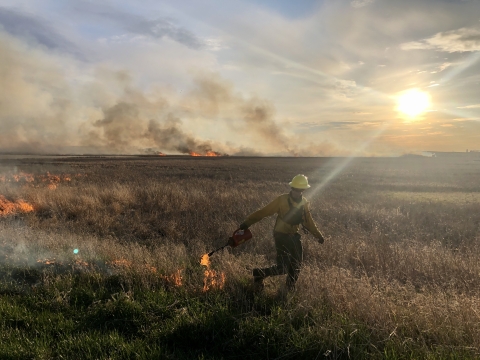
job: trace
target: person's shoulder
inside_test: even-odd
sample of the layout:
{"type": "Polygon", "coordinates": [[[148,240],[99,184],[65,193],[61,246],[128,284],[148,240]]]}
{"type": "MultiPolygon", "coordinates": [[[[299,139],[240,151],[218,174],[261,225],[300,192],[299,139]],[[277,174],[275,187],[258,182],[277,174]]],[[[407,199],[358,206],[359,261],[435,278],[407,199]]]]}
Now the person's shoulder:
{"type": "Polygon", "coordinates": [[[277,201],[278,203],[278,201],[283,202],[283,201],[288,202],[289,194],[290,193],[284,193],[286,194],[282,194],[276,197],[273,201],[277,201]]]}

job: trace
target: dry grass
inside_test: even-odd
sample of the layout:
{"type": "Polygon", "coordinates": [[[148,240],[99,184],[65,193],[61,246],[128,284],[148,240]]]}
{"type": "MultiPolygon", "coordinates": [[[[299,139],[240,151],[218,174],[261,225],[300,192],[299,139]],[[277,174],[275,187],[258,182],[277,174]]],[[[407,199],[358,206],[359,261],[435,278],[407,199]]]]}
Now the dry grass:
{"type": "MultiPolygon", "coordinates": [[[[345,347],[352,346],[348,341],[369,342],[371,355],[383,356],[388,346],[393,346],[401,358],[413,350],[426,354],[444,349],[449,352],[480,355],[480,248],[479,162],[471,159],[461,162],[435,158],[394,159],[357,159],[349,163],[335,179],[320,190],[306,195],[312,202],[314,218],[328,240],[322,246],[309,236],[304,237],[305,263],[294,299],[288,298],[284,304],[292,319],[309,318],[310,335],[325,339],[343,339],[345,347]]],[[[22,199],[34,205],[35,212],[4,217],[0,221],[0,241],[4,260],[28,266],[40,259],[53,258],[68,264],[80,259],[92,265],[90,271],[122,272],[136,274],[132,281],[141,281],[144,288],[155,289],[166,277],[182,269],[182,287],[194,292],[201,291],[203,271],[198,264],[201,255],[221,245],[246,215],[288,190],[285,185],[297,173],[307,174],[314,187],[346,161],[342,159],[295,159],[243,158],[201,159],[200,158],[71,158],[48,160],[3,161],[4,173],[14,165],[23,171],[62,173],[69,172],[83,175],[66,182],[60,182],[54,191],[41,184],[0,182],[0,194],[13,201],[22,199]],[[124,259],[129,266],[109,266],[114,259],[124,259]],[[78,255],[73,254],[74,247],[80,250],[78,255]]],[[[273,263],[275,255],[271,233],[273,218],[252,226],[254,239],[243,247],[223,251],[211,258],[213,268],[225,273],[227,281],[222,291],[233,297],[244,298],[252,267],[273,263]]],[[[268,279],[265,297],[281,298],[282,279],[268,279]]],[[[339,357],[345,356],[345,352],[334,353],[339,357]]]]}

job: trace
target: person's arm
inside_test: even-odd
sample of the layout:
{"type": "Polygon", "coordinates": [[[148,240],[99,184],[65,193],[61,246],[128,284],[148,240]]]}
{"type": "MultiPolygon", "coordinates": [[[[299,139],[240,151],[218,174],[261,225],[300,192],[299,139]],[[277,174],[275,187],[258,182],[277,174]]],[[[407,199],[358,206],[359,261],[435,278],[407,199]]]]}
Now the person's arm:
{"type": "Polygon", "coordinates": [[[241,229],[243,227],[247,228],[266,217],[269,216],[276,214],[279,210],[280,197],[277,197],[277,198],[268,204],[264,207],[253,213],[248,216],[247,217],[242,224],[241,229]]]}
{"type": "Polygon", "coordinates": [[[312,235],[319,240],[320,244],[324,242],[324,238],[322,234],[317,227],[312,217],[310,211],[309,204],[308,201],[305,207],[305,217],[304,222],[303,224],[312,235]]]}

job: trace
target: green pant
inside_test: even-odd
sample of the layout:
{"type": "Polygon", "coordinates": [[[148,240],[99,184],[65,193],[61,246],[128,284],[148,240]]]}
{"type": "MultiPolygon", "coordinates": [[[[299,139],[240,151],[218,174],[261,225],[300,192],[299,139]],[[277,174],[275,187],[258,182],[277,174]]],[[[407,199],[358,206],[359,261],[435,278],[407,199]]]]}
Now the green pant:
{"type": "Polygon", "coordinates": [[[288,288],[293,288],[298,278],[303,258],[303,250],[300,238],[300,234],[286,234],[275,232],[274,237],[277,255],[276,258],[276,265],[266,268],[253,270],[254,276],[258,278],[264,278],[270,276],[288,274],[286,282],[288,288]]]}

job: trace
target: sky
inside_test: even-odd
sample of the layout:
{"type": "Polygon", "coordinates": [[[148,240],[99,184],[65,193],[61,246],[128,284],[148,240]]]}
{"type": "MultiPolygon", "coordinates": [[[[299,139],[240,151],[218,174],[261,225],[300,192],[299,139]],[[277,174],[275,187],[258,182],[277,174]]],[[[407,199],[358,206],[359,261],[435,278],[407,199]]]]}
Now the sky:
{"type": "Polygon", "coordinates": [[[136,0],[72,0],[66,1],[0,0],[0,152],[49,153],[168,154],[209,153],[268,156],[396,156],[434,151],[453,151],[480,150],[480,0],[309,0],[299,1],[275,0],[136,0]]]}

